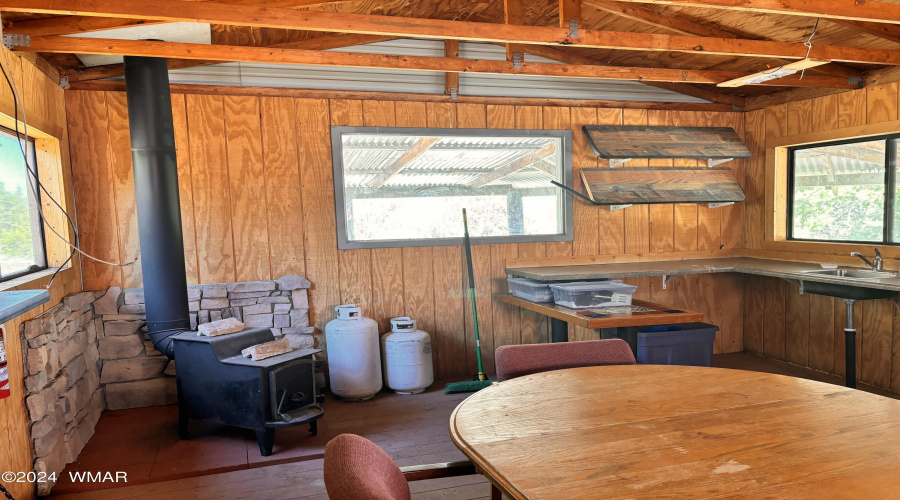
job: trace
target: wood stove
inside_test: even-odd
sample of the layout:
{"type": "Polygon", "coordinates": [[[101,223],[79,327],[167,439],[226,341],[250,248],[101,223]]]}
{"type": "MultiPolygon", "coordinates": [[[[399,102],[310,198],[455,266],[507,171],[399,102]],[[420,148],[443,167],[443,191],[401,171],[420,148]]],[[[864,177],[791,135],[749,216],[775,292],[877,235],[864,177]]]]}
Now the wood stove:
{"type": "Polygon", "coordinates": [[[270,329],[256,328],[214,337],[199,336],[196,332],[186,332],[174,337],[179,411],[179,431],[183,439],[189,438],[189,423],[191,419],[203,419],[256,431],[257,440],[262,456],[271,455],[276,428],[308,424],[313,435],[317,433],[317,421],[324,413],[319,405],[324,397],[316,393],[315,369],[321,362],[314,360],[317,349],[302,349],[258,361],[241,356],[241,349],[276,339],[270,329]]]}

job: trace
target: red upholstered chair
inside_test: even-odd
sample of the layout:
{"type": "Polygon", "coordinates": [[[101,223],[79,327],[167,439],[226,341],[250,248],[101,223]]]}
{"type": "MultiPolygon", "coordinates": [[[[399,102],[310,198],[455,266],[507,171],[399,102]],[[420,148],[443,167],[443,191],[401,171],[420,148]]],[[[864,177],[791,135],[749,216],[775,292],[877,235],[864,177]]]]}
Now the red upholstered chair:
{"type": "Polygon", "coordinates": [[[495,363],[498,382],[535,373],[577,367],[611,365],[627,365],[636,363],[634,356],[628,344],[620,339],[601,340],[544,344],[508,345],[497,348],[495,352],[495,363]]]}
{"type": "MultiPolygon", "coordinates": [[[[324,460],[324,478],[329,500],[410,500],[409,481],[478,474],[472,462],[465,461],[399,468],[385,451],[370,441],[360,436],[351,434],[341,434],[327,443],[324,460]]],[[[499,498],[499,491],[492,488],[492,498],[499,498]]]]}

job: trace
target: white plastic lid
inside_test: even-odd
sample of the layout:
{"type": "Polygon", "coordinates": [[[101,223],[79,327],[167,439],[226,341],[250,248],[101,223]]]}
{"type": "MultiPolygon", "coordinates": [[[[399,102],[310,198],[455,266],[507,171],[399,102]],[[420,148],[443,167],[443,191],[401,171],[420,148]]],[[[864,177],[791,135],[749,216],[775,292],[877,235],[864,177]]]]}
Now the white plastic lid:
{"type": "Polygon", "coordinates": [[[610,281],[606,282],[578,282],[553,284],[549,286],[552,288],[572,292],[584,291],[607,290],[630,290],[632,294],[637,288],[637,286],[629,285],[616,281],[610,281]]]}
{"type": "Polygon", "coordinates": [[[523,284],[536,285],[548,285],[551,283],[543,281],[530,278],[508,278],[508,282],[523,284]]]}

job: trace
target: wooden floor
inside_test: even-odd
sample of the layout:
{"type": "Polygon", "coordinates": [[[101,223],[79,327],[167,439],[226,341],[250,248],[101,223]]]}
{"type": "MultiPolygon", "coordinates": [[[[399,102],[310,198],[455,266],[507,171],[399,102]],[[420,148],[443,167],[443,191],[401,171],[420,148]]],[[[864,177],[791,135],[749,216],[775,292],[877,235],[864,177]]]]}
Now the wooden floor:
{"type": "MultiPolygon", "coordinates": [[[[443,395],[443,383],[436,383],[428,392],[413,396],[402,396],[386,392],[379,394],[374,400],[363,403],[326,402],[326,418],[331,434],[352,433],[367,437],[385,449],[400,466],[415,465],[464,459],[462,455],[451,442],[447,431],[450,412],[469,394],[443,395]]],[[[228,472],[79,493],[55,494],[51,498],[66,499],[211,499],[218,498],[263,500],[270,499],[327,499],[322,474],[323,461],[321,457],[297,462],[272,465],[260,464],[228,472]]],[[[480,475],[410,483],[413,497],[420,500],[431,499],[461,500],[489,498],[489,485],[480,475]]],[[[838,384],[843,383],[840,378],[747,354],[739,353],[715,356],[715,366],[783,374],[838,384]]],[[[896,395],[861,387],[868,390],[892,397],[896,395]]]]}

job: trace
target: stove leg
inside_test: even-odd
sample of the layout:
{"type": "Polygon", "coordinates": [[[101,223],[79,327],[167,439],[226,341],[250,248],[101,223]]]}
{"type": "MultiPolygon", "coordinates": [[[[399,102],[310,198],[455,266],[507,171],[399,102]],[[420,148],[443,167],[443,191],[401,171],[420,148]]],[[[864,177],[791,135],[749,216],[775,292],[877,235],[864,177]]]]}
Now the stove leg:
{"type": "Polygon", "coordinates": [[[849,299],[842,299],[846,305],[846,323],[844,331],[845,339],[845,386],[849,388],[856,388],[857,384],[856,363],[856,339],[857,333],[854,327],[853,308],[855,300],[849,299]]]}
{"type": "Polygon", "coordinates": [[[317,435],[318,430],[317,427],[317,420],[312,420],[309,425],[309,431],[313,436],[317,435]]]}
{"type": "Polygon", "coordinates": [[[261,455],[265,457],[271,455],[274,443],[275,432],[275,428],[267,428],[263,431],[256,431],[256,435],[259,448],[261,455]]]}

